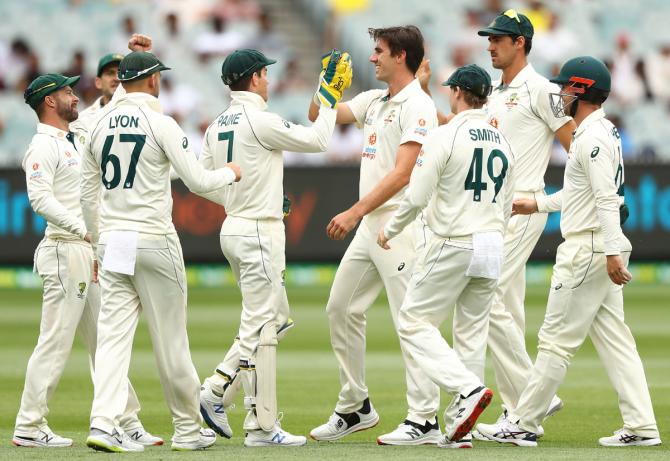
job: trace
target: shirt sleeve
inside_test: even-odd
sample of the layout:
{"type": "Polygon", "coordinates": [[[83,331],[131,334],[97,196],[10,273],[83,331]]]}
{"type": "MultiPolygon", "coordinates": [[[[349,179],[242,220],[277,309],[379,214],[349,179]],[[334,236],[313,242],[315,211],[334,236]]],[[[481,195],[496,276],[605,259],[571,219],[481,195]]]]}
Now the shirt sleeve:
{"type": "Polygon", "coordinates": [[[444,150],[438,136],[433,135],[428,138],[423,146],[411,175],[409,185],[398,208],[393,216],[385,226],[384,234],[388,240],[397,235],[409,224],[416,219],[417,215],[427,206],[436,188],[444,167],[444,150]]]}
{"type": "Polygon", "coordinates": [[[603,234],[603,242],[606,255],[620,255],[620,237],[622,233],[619,219],[619,199],[613,170],[614,154],[607,144],[599,139],[594,138],[582,141],[580,160],[587,173],[596,204],[596,210],[603,234]]]}
{"type": "Polygon", "coordinates": [[[416,142],[422,145],[425,141],[429,131],[437,126],[437,116],[435,106],[431,100],[417,99],[409,103],[404,105],[400,113],[399,121],[401,132],[400,144],[411,142],[416,142]]]}
{"type": "Polygon", "coordinates": [[[551,93],[560,93],[560,87],[553,83],[547,81],[543,84],[536,87],[532,98],[533,108],[537,115],[545,122],[552,132],[556,132],[560,128],[573,119],[569,116],[559,117],[555,116],[551,107],[551,93]]]}
{"type": "Polygon", "coordinates": [[[211,171],[206,169],[199,163],[189,145],[186,136],[175,120],[167,116],[162,116],[161,121],[159,143],[177,174],[188,188],[193,192],[198,194],[210,192],[223,187],[234,182],[235,174],[230,168],[226,167],[211,171]]]}
{"type": "Polygon", "coordinates": [[[538,195],[536,198],[537,207],[539,212],[543,213],[547,213],[551,212],[560,211],[562,207],[562,190],[561,190],[549,195],[538,195]]]}
{"type": "Polygon", "coordinates": [[[92,143],[88,140],[82,154],[81,179],[81,189],[80,200],[84,222],[91,235],[91,240],[94,247],[97,243],[99,238],[99,212],[101,192],[101,171],[95,158],[91,150],[92,143]]]}
{"type": "Polygon", "coordinates": [[[23,166],[26,173],[26,182],[29,201],[34,211],[52,224],[83,239],[86,234],[86,228],[83,221],[64,206],[55,196],[53,187],[58,165],[58,147],[42,139],[35,139],[30,145],[25,157],[23,166]]]}
{"type": "Polygon", "coordinates": [[[324,152],[327,148],[334,129],[337,114],[336,110],[328,107],[320,106],[319,115],[311,127],[294,124],[281,118],[276,114],[265,112],[260,112],[261,116],[250,122],[257,131],[260,144],[268,150],[284,150],[307,153],[318,152],[324,152]]]}
{"type": "Polygon", "coordinates": [[[383,90],[371,90],[360,93],[352,99],[345,102],[352,112],[356,120],[357,125],[362,125],[365,120],[368,108],[374,99],[383,96],[384,92],[383,90]]]}
{"type": "MultiPolygon", "coordinates": [[[[203,139],[202,148],[198,161],[203,168],[210,171],[215,169],[215,167],[212,152],[209,141],[210,135],[210,126],[206,132],[203,139]]],[[[217,189],[217,190],[205,193],[199,193],[199,195],[213,202],[223,206],[223,189],[217,189]]]]}

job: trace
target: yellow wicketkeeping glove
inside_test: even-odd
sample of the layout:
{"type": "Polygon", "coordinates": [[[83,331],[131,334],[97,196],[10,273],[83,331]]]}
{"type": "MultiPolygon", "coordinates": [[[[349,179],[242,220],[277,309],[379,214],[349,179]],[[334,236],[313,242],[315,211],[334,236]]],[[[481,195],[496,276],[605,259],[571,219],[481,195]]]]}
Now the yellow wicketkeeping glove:
{"type": "Polygon", "coordinates": [[[352,80],[353,74],[350,54],[337,50],[333,50],[330,54],[322,58],[322,71],[320,77],[319,89],[315,95],[320,103],[332,108],[335,108],[343,96],[344,90],[350,87],[352,80]]]}

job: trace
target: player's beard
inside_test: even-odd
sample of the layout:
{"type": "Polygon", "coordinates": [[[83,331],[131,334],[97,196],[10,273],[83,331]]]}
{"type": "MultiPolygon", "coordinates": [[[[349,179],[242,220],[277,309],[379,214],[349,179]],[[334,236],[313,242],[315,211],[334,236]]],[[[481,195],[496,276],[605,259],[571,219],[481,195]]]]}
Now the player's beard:
{"type": "Polygon", "coordinates": [[[66,104],[58,101],[56,108],[57,115],[62,119],[69,123],[77,120],[78,116],[78,111],[76,107],[71,104],[66,104]]]}

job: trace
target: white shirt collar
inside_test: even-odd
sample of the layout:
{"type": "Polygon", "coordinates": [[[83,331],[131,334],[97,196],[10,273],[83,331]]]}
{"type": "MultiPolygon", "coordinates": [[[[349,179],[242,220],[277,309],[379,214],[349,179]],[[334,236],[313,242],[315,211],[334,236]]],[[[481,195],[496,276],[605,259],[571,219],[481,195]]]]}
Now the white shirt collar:
{"type": "Polygon", "coordinates": [[[588,127],[590,125],[604,118],[606,114],[605,113],[603,108],[601,107],[590,114],[582,121],[575,132],[575,136],[582,134],[588,127]]]}

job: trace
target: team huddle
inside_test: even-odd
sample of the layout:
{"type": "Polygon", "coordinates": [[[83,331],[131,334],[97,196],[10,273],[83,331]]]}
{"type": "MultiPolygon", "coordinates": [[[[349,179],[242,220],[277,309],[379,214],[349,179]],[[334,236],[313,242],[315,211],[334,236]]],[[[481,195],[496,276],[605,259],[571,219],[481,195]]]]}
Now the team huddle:
{"type": "Polygon", "coordinates": [[[23,162],[31,207],[49,223],[35,254],[35,268],[44,282],[40,337],[29,362],[12,442],[19,447],[69,447],[74,442],[53,432],[47,424],[48,405],[79,329],[89,352],[94,391],[87,446],[99,451],[136,452],[165,443],[144,428],[138,416],[140,405],[128,376],[133,339],[141,311],[145,313],[166,402],[173,417],[173,450],[200,450],[234,434],[226,413],[241,390],[245,396],[244,446],[304,446],[307,437],[286,432],[279,423],[276,383],[276,347],[293,326],[284,284],[285,256],[283,152],[325,152],[336,124],[356,124],[364,133],[358,201],[329,221],[325,232],[337,241],[356,231],[338,267],[326,307],[332,347],[339,365],[341,389],[332,415],[308,435],[316,441],[334,441],[379,424],[365,381],[366,312],[384,288],[405,364],[407,415],[393,432],[377,436],[378,445],[436,445],[443,448],[473,448],[473,439],[533,447],[544,434],[542,422],[564,406],[557,394],[573,355],[589,335],[618,395],[623,427],[598,441],[603,446],[648,446],[661,444],[642,363],[624,316],[622,287],[632,279],[627,267],[632,247],[620,228],[627,216],[620,136],[601,108],[610,91],[610,72],[602,62],[588,55],[569,59],[551,81],[537,73],[528,62],[534,30],[528,17],[508,9],[478,34],[488,39],[492,66],[503,73],[496,82],[478,65],[461,66],[442,84],[449,88],[449,114],[437,110],[429,92],[430,71],[420,30],[414,26],[368,29],[375,46],[369,59],[385,89],[364,91],[346,102],[341,100],[353,77],[350,54],[335,49],[322,58],[318,86],[308,110],[312,126],[300,126],[268,111],[268,67],[276,62],[257,50],[237,50],[223,60],[221,79],[231,91],[231,105],[209,125],[198,157],[176,121],[163,113],[158,98],[162,71],[170,70],[150,50],[151,38],[134,34],[128,55],[110,54],[100,59],[96,81],[101,97],[79,115],[74,88],[79,78],[47,73],[33,80],[24,97],[40,120],[23,162]],[[243,296],[239,333],[211,376],[201,383],[191,358],[186,325],[187,286],[182,251],[172,220],[171,181],[179,178],[193,192],[226,208],[219,242],[243,296]],[[535,363],[525,350],[525,265],[544,228],[549,212],[560,210],[563,242],[558,248],[535,363]],[[543,180],[555,138],[568,152],[562,191],[545,196],[543,180]],[[494,424],[476,423],[494,396],[483,380],[488,347],[503,410],[494,424]],[[438,329],[453,310],[453,341],[450,347],[438,329]],[[438,423],[441,389],[454,396],[438,423]]]}

